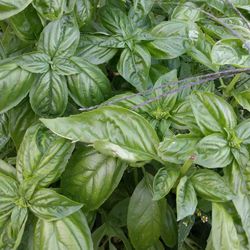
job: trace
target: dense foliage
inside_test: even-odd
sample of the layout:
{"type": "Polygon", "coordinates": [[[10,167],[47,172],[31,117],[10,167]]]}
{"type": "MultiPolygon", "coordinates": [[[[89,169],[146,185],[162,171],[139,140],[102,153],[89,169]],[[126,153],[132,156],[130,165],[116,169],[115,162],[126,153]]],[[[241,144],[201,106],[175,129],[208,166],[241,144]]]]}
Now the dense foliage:
{"type": "Polygon", "coordinates": [[[152,0],[0,0],[0,224],[0,249],[9,250],[103,250],[107,249],[148,250],[178,249],[235,250],[250,249],[250,21],[250,0],[192,0],[188,1],[152,0]]]}

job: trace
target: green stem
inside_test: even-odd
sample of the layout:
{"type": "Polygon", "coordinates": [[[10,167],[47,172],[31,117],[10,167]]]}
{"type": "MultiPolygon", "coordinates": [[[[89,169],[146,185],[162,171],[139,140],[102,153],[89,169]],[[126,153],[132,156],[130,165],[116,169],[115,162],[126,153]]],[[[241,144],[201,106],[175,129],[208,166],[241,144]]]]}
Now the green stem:
{"type": "Polygon", "coordinates": [[[180,170],[181,176],[184,176],[192,165],[194,160],[194,157],[192,156],[188,159],[187,159],[183,165],[180,170]]]}
{"type": "Polygon", "coordinates": [[[227,86],[225,89],[225,91],[224,91],[226,95],[230,95],[231,92],[234,88],[236,84],[239,80],[240,78],[240,74],[236,74],[229,84],[227,86]]]}

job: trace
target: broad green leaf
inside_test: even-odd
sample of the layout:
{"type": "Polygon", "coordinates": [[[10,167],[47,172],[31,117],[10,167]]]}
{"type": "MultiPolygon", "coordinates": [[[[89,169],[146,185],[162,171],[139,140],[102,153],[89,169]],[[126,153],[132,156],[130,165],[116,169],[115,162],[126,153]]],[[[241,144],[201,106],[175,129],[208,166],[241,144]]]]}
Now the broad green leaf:
{"type": "Polygon", "coordinates": [[[250,144],[250,119],[248,119],[243,121],[239,124],[238,125],[235,130],[236,132],[237,137],[241,140],[242,140],[243,145],[244,144],[250,144]]]}
{"type": "Polygon", "coordinates": [[[236,194],[232,200],[240,218],[249,242],[250,236],[250,196],[246,189],[247,189],[246,180],[247,182],[247,177],[244,173],[243,169],[235,162],[233,162],[233,163],[230,167],[230,168],[225,169],[225,176],[227,177],[228,183],[231,187],[234,193],[236,194]]]}
{"type": "Polygon", "coordinates": [[[147,49],[142,47],[143,46],[136,45],[133,50],[129,48],[124,49],[122,53],[119,61],[117,65],[118,72],[122,75],[122,77],[134,86],[138,91],[142,91],[147,89],[149,86],[149,71],[151,64],[151,58],[150,54],[147,49]]]}
{"type": "Polygon", "coordinates": [[[163,220],[161,232],[161,237],[164,243],[169,247],[173,247],[176,245],[178,236],[177,229],[176,215],[170,205],[166,202],[166,208],[163,213],[163,217],[162,222],[163,220]]]}
{"type": "Polygon", "coordinates": [[[64,170],[68,160],[74,148],[74,144],[62,138],[57,136],[39,124],[29,128],[26,132],[23,140],[20,146],[17,157],[17,164],[16,164],[18,180],[21,182],[27,181],[30,183],[34,184],[35,180],[39,182],[39,186],[45,187],[56,181],[60,176],[64,170]]]}
{"type": "Polygon", "coordinates": [[[169,166],[171,167],[164,167],[158,170],[158,171],[154,178],[153,185],[153,194],[154,192],[153,199],[155,200],[159,200],[164,197],[169,193],[171,189],[174,185],[178,178],[180,174],[180,172],[178,168],[177,167],[173,167],[169,166]]]}
{"type": "Polygon", "coordinates": [[[89,0],[76,0],[75,8],[74,9],[76,17],[79,27],[81,27],[85,25],[91,19],[93,10],[92,2],[89,0]]]}
{"type": "Polygon", "coordinates": [[[238,39],[225,39],[218,41],[213,47],[211,55],[213,63],[220,65],[231,65],[243,67],[249,67],[250,65],[250,58],[249,53],[245,45],[238,39]]]}
{"type": "Polygon", "coordinates": [[[66,78],[63,76],[58,75],[52,71],[48,71],[40,76],[40,77],[35,83],[32,87],[30,93],[30,102],[33,110],[40,116],[44,117],[48,117],[59,116],[63,114],[66,108],[68,101],[68,92],[66,78]]]}
{"type": "Polygon", "coordinates": [[[21,12],[16,15],[12,16],[9,20],[11,26],[17,36],[22,40],[26,42],[33,42],[38,40],[41,31],[43,27],[35,9],[30,5],[21,12]]]}
{"type": "Polygon", "coordinates": [[[250,92],[249,90],[246,90],[242,91],[238,93],[233,93],[233,95],[236,100],[239,104],[241,106],[245,109],[250,112],[250,92]]]}
{"type": "Polygon", "coordinates": [[[14,250],[18,249],[18,247],[21,241],[24,231],[28,215],[28,211],[27,208],[26,208],[15,206],[10,213],[9,218],[8,216],[8,221],[6,221],[4,227],[1,231],[0,238],[0,248],[3,249],[8,249],[14,250]]]}
{"type": "Polygon", "coordinates": [[[216,132],[225,133],[225,128],[230,129],[234,129],[237,123],[236,115],[231,105],[224,100],[223,98],[216,95],[212,93],[206,92],[196,92],[191,95],[190,100],[193,112],[198,125],[200,129],[204,135],[208,135],[216,132]]]}
{"type": "Polygon", "coordinates": [[[40,38],[38,42],[38,51],[43,52],[47,54],[52,58],[57,56],[66,57],[72,56],[75,52],[78,45],[80,35],[77,24],[73,17],[69,15],[64,15],[61,19],[51,22],[46,26],[41,34],[40,38]]]}
{"type": "Polygon", "coordinates": [[[130,22],[130,21],[126,14],[121,9],[107,5],[107,7],[103,8],[100,13],[100,20],[102,25],[108,30],[113,33],[115,33],[123,35],[123,36],[130,35],[133,30],[132,25],[130,22]]]}
{"type": "Polygon", "coordinates": [[[12,0],[11,2],[8,0],[1,0],[0,3],[0,20],[6,19],[14,15],[15,15],[20,12],[28,6],[32,1],[33,0],[16,0],[13,2],[12,0]]]}
{"type": "Polygon", "coordinates": [[[133,6],[135,13],[137,13],[140,17],[144,16],[148,14],[152,8],[154,4],[155,0],[133,0],[133,6]]]}
{"type": "Polygon", "coordinates": [[[169,137],[165,137],[165,138],[160,144],[158,149],[158,153],[162,160],[167,161],[178,164],[182,164],[193,155],[194,151],[195,153],[196,145],[200,138],[194,136],[190,134],[180,134],[175,136],[169,137]]]}
{"type": "Polygon", "coordinates": [[[249,161],[249,154],[248,149],[246,145],[240,145],[240,147],[238,148],[231,148],[231,151],[233,155],[235,160],[237,161],[240,166],[245,167],[246,167],[249,161]]]}
{"type": "Polygon", "coordinates": [[[0,159],[0,174],[6,176],[10,177],[15,180],[16,180],[16,170],[15,168],[4,161],[0,159]]]}
{"type": "Polygon", "coordinates": [[[26,54],[20,57],[17,62],[18,66],[27,71],[33,73],[45,73],[50,69],[50,65],[51,61],[50,57],[46,54],[38,52],[31,52],[33,53],[26,54]]]}
{"type": "Polygon", "coordinates": [[[207,200],[214,202],[225,202],[230,200],[233,198],[233,194],[226,182],[219,174],[211,170],[203,169],[197,171],[191,176],[191,181],[198,195],[207,200]]]}
{"type": "Polygon", "coordinates": [[[70,59],[76,66],[81,73],[73,75],[67,77],[68,81],[69,94],[74,101],[80,106],[89,106],[98,104],[106,100],[110,95],[111,91],[111,87],[109,81],[103,72],[96,66],[82,59],[74,57],[70,59]]]}
{"type": "MultiPolygon", "coordinates": [[[[17,181],[13,178],[11,176],[7,175],[1,171],[0,176],[0,194],[1,198],[0,209],[0,215],[4,215],[3,214],[8,212],[12,209],[14,208],[16,200],[18,199],[18,185],[17,181]]],[[[0,161],[1,167],[5,167],[5,164],[2,164],[0,161]]]]}
{"type": "Polygon", "coordinates": [[[212,238],[214,250],[240,250],[240,244],[236,229],[234,222],[232,218],[225,208],[224,209],[223,205],[217,203],[213,203],[212,208],[212,238]]]}
{"type": "Polygon", "coordinates": [[[86,219],[82,212],[78,212],[73,214],[60,220],[55,221],[51,222],[44,220],[39,219],[37,223],[35,228],[34,243],[34,250],[47,250],[49,249],[66,250],[72,249],[77,250],[82,250],[84,249],[89,250],[93,250],[93,245],[90,230],[87,223],[86,219]]]}
{"type": "Polygon", "coordinates": [[[222,135],[218,133],[214,133],[214,134],[209,135],[200,140],[196,146],[197,157],[196,158],[195,162],[200,165],[207,168],[221,168],[225,167],[231,163],[233,159],[233,157],[231,153],[231,149],[227,140],[222,135]]]}
{"type": "Polygon", "coordinates": [[[9,122],[6,114],[0,114],[0,153],[2,149],[4,149],[5,146],[8,142],[10,138],[9,131],[8,122],[9,122]]]}
{"type": "Polygon", "coordinates": [[[12,64],[11,63],[7,64],[1,65],[0,74],[0,113],[1,113],[5,112],[14,107],[27,95],[35,79],[33,75],[17,66],[16,64],[12,64]]]}
{"type": "Polygon", "coordinates": [[[147,44],[147,48],[148,48],[152,56],[158,59],[170,59],[175,58],[185,53],[186,49],[184,44],[186,39],[188,39],[187,24],[185,21],[177,20],[172,20],[174,21],[170,21],[162,22],[153,28],[151,32],[152,36],[156,39],[154,41],[147,44]]]}
{"type": "Polygon", "coordinates": [[[178,221],[183,219],[186,217],[194,214],[196,207],[198,203],[195,191],[191,181],[185,176],[186,177],[182,177],[177,187],[176,196],[177,215],[177,219],[178,221]]]}
{"type": "Polygon", "coordinates": [[[145,161],[153,159],[157,159],[157,151],[156,149],[159,143],[159,140],[155,132],[148,122],[144,118],[132,111],[116,106],[103,107],[96,110],[79,114],[64,118],[50,119],[41,119],[45,126],[57,134],[73,141],[81,141],[90,144],[101,141],[103,145],[107,144],[106,151],[111,148],[110,155],[121,157],[122,159],[130,162],[145,161]]]}
{"type": "Polygon", "coordinates": [[[76,53],[78,56],[82,57],[91,63],[96,64],[102,64],[109,61],[117,52],[117,49],[115,48],[110,47],[106,45],[102,45],[102,43],[106,41],[109,37],[108,35],[102,34],[97,34],[95,35],[84,35],[80,37],[80,42],[78,47],[76,53]]]}
{"type": "Polygon", "coordinates": [[[33,6],[42,17],[49,20],[54,20],[59,18],[62,17],[64,9],[66,2],[66,0],[34,0],[33,2],[33,6]]]}
{"type": "Polygon", "coordinates": [[[103,155],[99,153],[92,149],[86,148],[79,148],[73,155],[62,177],[62,185],[63,191],[75,200],[84,204],[83,211],[90,211],[98,209],[107,199],[118,185],[126,168],[126,164],[115,158],[103,155]]]}
{"type": "Polygon", "coordinates": [[[174,10],[171,16],[171,20],[176,19],[187,21],[192,21],[194,22],[199,20],[200,16],[200,11],[198,7],[194,3],[190,2],[183,2],[185,3],[180,3],[174,10]]]}
{"type": "Polygon", "coordinates": [[[161,206],[159,201],[153,201],[153,197],[151,188],[152,182],[152,176],[148,175],[137,185],[134,191],[130,200],[128,211],[127,225],[128,227],[129,237],[135,249],[142,250],[146,249],[152,246],[157,242],[159,238],[161,233],[162,217],[162,213],[161,206]]]}
{"type": "Polygon", "coordinates": [[[9,126],[9,130],[11,138],[14,142],[16,149],[18,149],[23,139],[25,133],[28,128],[36,122],[38,118],[33,111],[28,100],[26,99],[19,104],[19,105],[12,109],[8,112],[9,126]]]}
{"type": "Polygon", "coordinates": [[[82,206],[83,205],[79,203],[71,200],[65,196],[61,195],[54,191],[50,189],[42,188],[35,192],[32,197],[29,201],[29,207],[32,212],[38,217],[41,219],[44,219],[48,221],[52,221],[64,218],[74,213],[79,210],[82,206]]]}

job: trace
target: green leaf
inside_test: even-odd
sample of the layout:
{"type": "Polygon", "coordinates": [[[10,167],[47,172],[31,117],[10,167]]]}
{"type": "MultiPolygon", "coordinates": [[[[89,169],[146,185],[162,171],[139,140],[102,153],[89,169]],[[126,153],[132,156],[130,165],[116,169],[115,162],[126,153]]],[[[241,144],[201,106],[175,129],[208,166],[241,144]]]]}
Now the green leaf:
{"type": "Polygon", "coordinates": [[[152,8],[154,4],[155,0],[133,0],[133,8],[136,14],[140,16],[141,17],[145,16],[149,13],[152,8]]]}
{"type": "Polygon", "coordinates": [[[9,131],[8,123],[8,119],[6,114],[0,114],[0,153],[5,146],[8,142],[10,138],[9,131]]]}
{"type": "Polygon", "coordinates": [[[150,54],[147,49],[142,47],[143,46],[136,45],[133,50],[132,50],[128,48],[124,49],[122,53],[119,61],[117,65],[118,72],[122,75],[123,78],[134,86],[138,91],[142,91],[147,89],[149,87],[149,83],[148,79],[149,77],[149,71],[151,64],[151,58],[150,54]]]}
{"type": "Polygon", "coordinates": [[[38,42],[38,50],[47,54],[52,58],[60,56],[63,57],[68,57],[73,55],[78,45],[80,34],[76,22],[72,16],[68,16],[64,15],[61,19],[51,22],[44,28],[42,33],[38,42]]]}
{"type": "Polygon", "coordinates": [[[170,191],[176,182],[180,174],[180,172],[178,168],[174,167],[164,167],[160,169],[159,169],[157,173],[154,178],[153,185],[153,194],[154,192],[153,199],[155,200],[159,200],[167,195],[170,191]]]}
{"type": "Polygon", "coordinates": [[[239,216],[241,219],[242,225],[244,229],[247,236],[249,243],[250,235],[250,222],[249,218],[250,212],[250,196],[248,191],[247,190],[247,177],[245,174],[243,169],[234,161],[232,165],[228,168],[225,169],[225,175],[227,178],[228,183],[231,187],[234,193],[236,194],[232,200],[235,207],[239,216]]]}
{"type": "Polygon", "coordinates": [[[244,144],[250,144],[250,119],[248,119],[243,121],[239,124],[238,125],[235,130],[236,132],[237,137],[241,140],[242,140],[243,145],[244,144]]]}
{"type": "Polygon", "coordinates": [[[250,92],[249,90],[246,90],[242,91],[238,93],[233,93],[233,95],[236,100],[239,104],[241,106],[245,109],[250,112],[250,92]]]}
{"type": "Polygon", "coordinates": [[[142,181],[138,184],[134,191],[130,200],[128,211],[127,225],[128,227],[129,237],[135,249],[142,250],[149,248],[157,242],[159,238],[161,233],[162,217],[162,212],[160,202],[151,200],[153,199],[152,191],[150,185],[152,185],[152,176],[146,175],[142,181]]]}
{"type": "Polygon", "coordinates": [[[66,78],[63,76],[58,75],[52,71],[48,71],[40,76],[40,77],[35,83],[32,87],[30,93],[30,102],[33,110],[40,116],[44,117],[48,117],[59,116],[63,114],[66,108],[68,101],[68,92],[66,78]]]}
{"type": "Polygon", "coordinates": [[[157,151],[156,149],[159,143],[159,140],[155,132],[148,122],[144,118],[132,111],[116,106],[103,107],[93,111],[83,113],[65,118],[49,119],[41,119],[45,126],[57,134],[73,141],[80,141],[91,144],[102,141],[104,146],[107,142],[106,153],[109,147],[110,149],[110,155],[120,157],[124,160],[131,162],[144,161],[148,161],[152,159],[157,159],[157,151]]]}
{"type": "Polygon", "coordinates": [[[26,54],[20,57],[20,58],[17,63],[19,67],[20,67],[25,70],[32,73],[46,73],[50,68],[50,57],[46,54],[38,52],[31,52],[33,53],[26,54]]]}
{"type": "Polygon", "coordinates": [[[243,67],[249,67],[250,65],[250,58],[249,53],[246,47],[246,45],[242,44],[242,41],[238,39],[222,39],[215,44],[212,50],[212,51],[211,55],[213,63],[217,64],[218,65],[231,65],[243,67]]]}
{"type": "Polygon", "coordinates": [[[27,208],[19,207],[20,206],[15,206],[11,212],[8,218],[8,221],[6,221],[4,227],[1,231],[0,240],[0,248],[3,249],[10,249],[14,250],[18,249],[18,247],[21,241],[24,231],[28,215],[28,211],[27,208]]]}
{"type": "Polygon", "coordinates": [[[54,20],[59,18],[62,17],[64,9],[66,2],[65,0],[34,0],[33,3],[34,8],[35,8],[40,15],[45,19],[50,20],[54,20]]]}
{"type": "Polygon", "coordinates": [[[103,34],[99,34],[99,33],[95,35],[85,35],[80,37],[80,42],[78,47],[76,53],[78,56],[82,57],[91,63],[96,64],[102,64],[109,61],[117,52],[116,48],[109,47],[108,45],[103,45],[103,41],[104,42],[108,40],[110,36],[103,34]]]}
{"type": "MultiPolygon", "coordinates": [[[[18,185],[17,181],[13,178],[11,176],[7,175],[1,171],[0,176],[0,194],[1,198],[0,209],[0,215],[2,215],[9,212],[9,211],[15,207],[15,203],[18,198],[18,185]]],[[[2,164],[0,161],[1,167],[5,167],[5,164],[2,164]]]]}
{"type": "Polygon", "coordinates": [[[9,124],[9,130],[11,138],[14,142],[16,149],[18,149],[23,139],[25,133],[28,128],[36,122],[38,118],[37,117],[33,111],[28,100],[25,99],[24,101],[19,104],[19,105],[12,109],[8,112],[9,124]]]}
{"type": "Polygon", "coordinates": [[[115,33],[123,35],[123,36],[128,35],[133,32],[132,24],[131,24],[129,19],[125,13],[121,9],[108,5],[106,6],[108,7],[103,8],[100,13],[100,20],[102,25],[108,30],[113,33],[115,33]]]}
{"type": "Polygon", "coordinates": [[[11,177],[12,179],[16,180],[16,168],[15,168],[4,161],[0,159],[0,174],[11,177]]]}
{"type": "Polygon", "coordinates": [[[236,126],[237,122],[236,115],[231,105],[226,102],[223,98],[209,92],[196,92],[191,95],[190,100],[193,112],[198,125],[200,129],[204,135],[208,135],[216,132],[225,133],[225,128],[232,129],[236,126]]]}
{"type": "Polygon", "coordinates": [[[79,210],[82,206],[83,205],[79,203],[71,200],[64,196],[59,194],[56,192],[50,189],[42,188],[35,192],[32,197],[29,201],[29,207],[32,212],[38,217],[41,219],[44,219],[48,221],[52,221],[64,218],[74,213],[79,210]]]}
{"type": "Polygon", "coordinates": [[[190,134],[180,134],[175,136],[169,137],[165,137],[165,139],[160,144],[158,149],[158,153],[162,160],[167,161],[178,164],[183,164],[186,160],[190,158],[195,151],[195,147],[198,142],[199,138],[194,136],[190,134]]]}
{"type": "Polygon", "coordinates": [[[16,35],[23,41],[31,43],[32,42],[37,41],[38,38],[43,27],[35,9],[30,5],[21,12],[16,15],[15,15],[8,19],[9,22],[16,35]]]}
{"type": "Polygon", "coordinates": [[[191,181],[190,182],[186,176],[184,177],[182,177],[177,187],[176,197],[177,209],[177,221],[181,220],[186,217],[194,214],[196,207],[198,203],[195,191],[191,181]]]}
{"type": "Polygon", "coordinates": [[[21,182],[27,181],[30,183],[37,181],[39,182],[39,186],[45,187],[56,181],[60,176],[64,170],[68,160],[74,148],[74,144],[62,138],[57,136],[39,124],[29,128],[26,132],[23,140],[20,146],[17,157],[17,164],[16,164],[18,180],[21,182]]]}
{"type": "Polygon", "coordinates": [[[6,19],[14,15],[15,15],[20,12],[28,6],[32,1],[33,0],[16,0],[13,2],[8,1],[10,0],[1,0],[0,3],[0,12],[1,10],[0,20],[6,19]]]}
{"type": "Polygon", "coordinates": [[[214,250],[228,249],[229,250],[240,250],[240,244],[235,225],[232,218],[225,208],[224,209],[223,205],[217,203],[213,203],[212,208],[212,227],[211,231],[212,235],[212,239],[214,250]]]}
{"type": "Polygon", "coordinates": [[[233,196],[232,192],[227,184],[224,179],[220,175],[215,172],[211,170],[202,169],[197,171],[196,171],[192,177],[191,178],[192,183],[198,195],[207,200],[214,202],[225,202],[230,200],[234,197],[233,196]]]}
{"type": "Polygon", "coordinates": [[[14,107],[27,95],[34,81],[34,76],[28,72],[22,69],[15,64],[7,63],[8,64],[3,64],[1,65],[0,74],[0,113],[1,113],[5,112],[14,107]]]}
{"type": "Polygon", "coordinates": [[[84,204],[83,211],[90,211],[98,209],[108,198],[112,193],[118,185],[121,179],[126,168],[126,164],[115,158],[103,155],[99,153],[92,149],[86,148],[82,148],[74,153],[62,177],[62,187],[65,193],[67,194],[75,200],[84,204]]]}
{"type": "Polygon", "coordinates": [[[151,34],[155,39],[154,41],[147,44],[147,48],[148,48],[152,56],[158,59],[170,59],[175,58],[185,53],[186,49],[184,43],[186,42],[184,41],[188,39],[187,29],[188,25],[185,21],[178,20],[174,20],[172,21],[168,21],[162,22],[156,26],[151,30],[151,34]]]}
{"type": "Polygon", "coordinates": [[[87,223],[86,219],[82,212],[79,211],[70,216],[63,218],[63,219],[51,222],[44,220],[39,219],[37,223],[35,228],[34,243],[34,249],[45,250],[51,249],[64,250],[69,249],[80,250],[84,249],[89,250],[93,250],[93,245],[90,230],[87,223]]]}
{"type": "Polygon", "coordinates": [[[166,206],[166,208],[163,213],[162,226],[161,233],[161,237],[164,243],[169,247],[173,247],[176,245],[178,236],[177,231],[177,226],[176,217],[174,212],[170,205],[169,206],[167,202],[165,202],[166,206]]]}
{"type": "Polygon", "coordinates": [[[69,93],[71,97],[74,101],[76,103],[80,106],[90,106],[98,104],[106,100],[110,96],[111,90],[110,82],[101,70],[96,66],[82,59],[76,58],[78,57],[74,57],[70,59],[76,66],[80,70],[79,74],[72,75],[67,77],[68,83],[69,93]]]}
{"type": "Polygon", "coordinates": [[[76,0],[75,9],[74,7],[76,17],[79,27],[85,26],[84,25],[88,22],[89,22],[92,16],[93,9],[92,2],[89,0],[76,0]]]}
{"type": "Polygon", "coordinates": [[[197,155],[195,162],[200,165],[207,168],[221,168],[225,167],[231,163],[233,159],[232,152],[231,154],[231,149],[228,144],[228,141],[221,134],[217,133],[215,133],[207,136],[200,140],[196,147],[197,155]]]}

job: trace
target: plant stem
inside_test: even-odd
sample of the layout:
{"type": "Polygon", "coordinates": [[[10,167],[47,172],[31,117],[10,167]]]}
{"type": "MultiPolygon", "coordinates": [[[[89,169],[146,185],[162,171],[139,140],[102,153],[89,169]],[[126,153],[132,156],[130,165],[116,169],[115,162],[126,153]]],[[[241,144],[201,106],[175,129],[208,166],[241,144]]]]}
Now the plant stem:
{"type": "Polygon", "coordinates": [[[180,170],[181,176],[184,176],[192,165],[195,158],[196,157],[192,156],[188,159],[187,159],[183,165],[180,170]]]}
{"type": "Polygon", "coordinates": [[[227,86],[225,89],[225,93],[226,95],[230,95],[231,92],[234,88],[236,84],[239,80],[240,78],[240,74],[236,74],[229,84],[227,86]]]}

